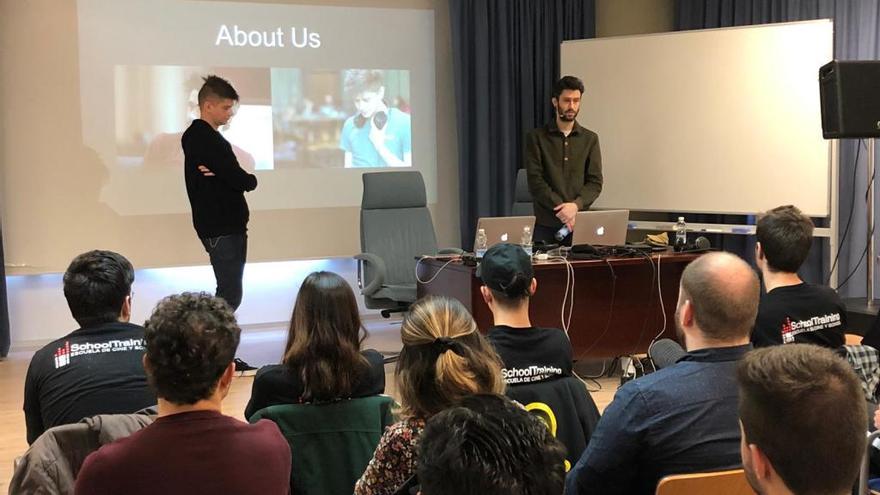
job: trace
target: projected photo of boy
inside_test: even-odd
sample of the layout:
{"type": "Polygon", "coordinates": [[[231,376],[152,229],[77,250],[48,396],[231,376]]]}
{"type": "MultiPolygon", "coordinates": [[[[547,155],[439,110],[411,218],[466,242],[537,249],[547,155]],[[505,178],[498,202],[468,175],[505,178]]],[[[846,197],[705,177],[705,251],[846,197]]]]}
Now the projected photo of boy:
{"type": "Polygon", "coordinates": [[[280,169],[334,168],[411,166],[411,132],[409,99],[410,95],[410,74],[408,70],[371,70],[357,69],[335,70],[305,70],[297,68],[271,68],[271,96],[273,116],[274,168],[280,169]]]}
{"type": "MultiPolygon", "coordinates": [[[[408,167],[412,165],[411,156],[411,116],[397,108],[389,107],[386,100],[386,88],[383,70],[351,69],[344,72],[344,90],[346,97],[351,100],[357,112],[347,119],[343,125],[339,147],[345,151],[344,164],[345,168],[382,167],[408,167]]],[[[402,101],[402,96],[394,95],[402,101]]]]}

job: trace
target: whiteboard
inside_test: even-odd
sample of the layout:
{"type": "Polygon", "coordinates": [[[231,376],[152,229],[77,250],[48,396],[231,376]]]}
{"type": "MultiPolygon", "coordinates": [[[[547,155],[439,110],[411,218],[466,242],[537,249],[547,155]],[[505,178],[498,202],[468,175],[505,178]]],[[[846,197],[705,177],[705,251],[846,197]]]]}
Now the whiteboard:
{"type": "Polygon", "coordinates": [[[831,143],[822,138],[818,69],[833,58],[833,23],[829,20],[814,21],[563,42],[561,49],[561,73],[581,77],[586,87],[577,121],[599,134],[603,160],[604,188],[594,207],[651,211],[749,214],[792,203],[811,216],[824,217],[830,215],[831,143]]]}

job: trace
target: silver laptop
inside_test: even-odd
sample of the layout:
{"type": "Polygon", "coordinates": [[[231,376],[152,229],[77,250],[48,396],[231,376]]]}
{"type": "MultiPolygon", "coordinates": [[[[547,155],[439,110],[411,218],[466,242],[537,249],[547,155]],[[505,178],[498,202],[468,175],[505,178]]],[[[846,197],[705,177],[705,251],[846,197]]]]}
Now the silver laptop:
{"type": "MultiPolygon", "coordinates": [[[[534,232],[535,216],[513,216],[511,217],[483,217],[478,220],[477,231],[484,228],[487,238],[487,249],[497,244],[505,242],[516,244],[521,244],[523,228],[527,226],[534,232]]],[[[476,242],[473,250],[476,251],[476,242]]]]}
{"type": "Polygon", "coordinates": [[[590,211],[578,212],[576,217],[572,242],[573,245],[583,244],[613,246],[625,245],[629,215],[629,210],[609,210],[599,211],[590,211]]]}

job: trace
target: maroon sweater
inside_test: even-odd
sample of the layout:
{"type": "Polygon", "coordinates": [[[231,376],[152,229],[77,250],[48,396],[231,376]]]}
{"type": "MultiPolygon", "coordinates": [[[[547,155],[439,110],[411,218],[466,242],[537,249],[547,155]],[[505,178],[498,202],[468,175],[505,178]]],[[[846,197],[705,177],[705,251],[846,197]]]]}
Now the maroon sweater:
{"type": "Polygon", "coordinates": [[[75,493],[84,495],[111,494],[210,494],[288,494],[290,485],[291,455],[289,447],[276,424],[264,419],[251,425],[213,411],[196,411],[160,417],[152,424],[128,437],[104,446],[87,457],[76,479],[75,493]]]}

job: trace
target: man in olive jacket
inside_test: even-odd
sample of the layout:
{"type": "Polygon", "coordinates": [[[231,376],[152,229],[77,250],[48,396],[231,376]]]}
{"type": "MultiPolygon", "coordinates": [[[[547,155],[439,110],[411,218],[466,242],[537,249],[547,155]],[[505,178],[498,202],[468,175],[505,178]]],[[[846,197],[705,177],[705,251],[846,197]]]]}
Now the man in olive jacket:
{"type": "Polygon", "coordinates": [[[555,109],[556,118],[545,126],[530,131],[525,138],[524,166],[527,171],[529,189],[533,199],[536,222],[534,232],[534,241],[557,242],[554,236],[564,226],[568,227],[568,233],[561,243],[570,245],[577,212],[588,209],[601,193],[603,180],[598,135],[578,124],[576,120],[584,88],[582,81],[574,76],[563,76],[555,85],[551,101],[555,109]]]}

